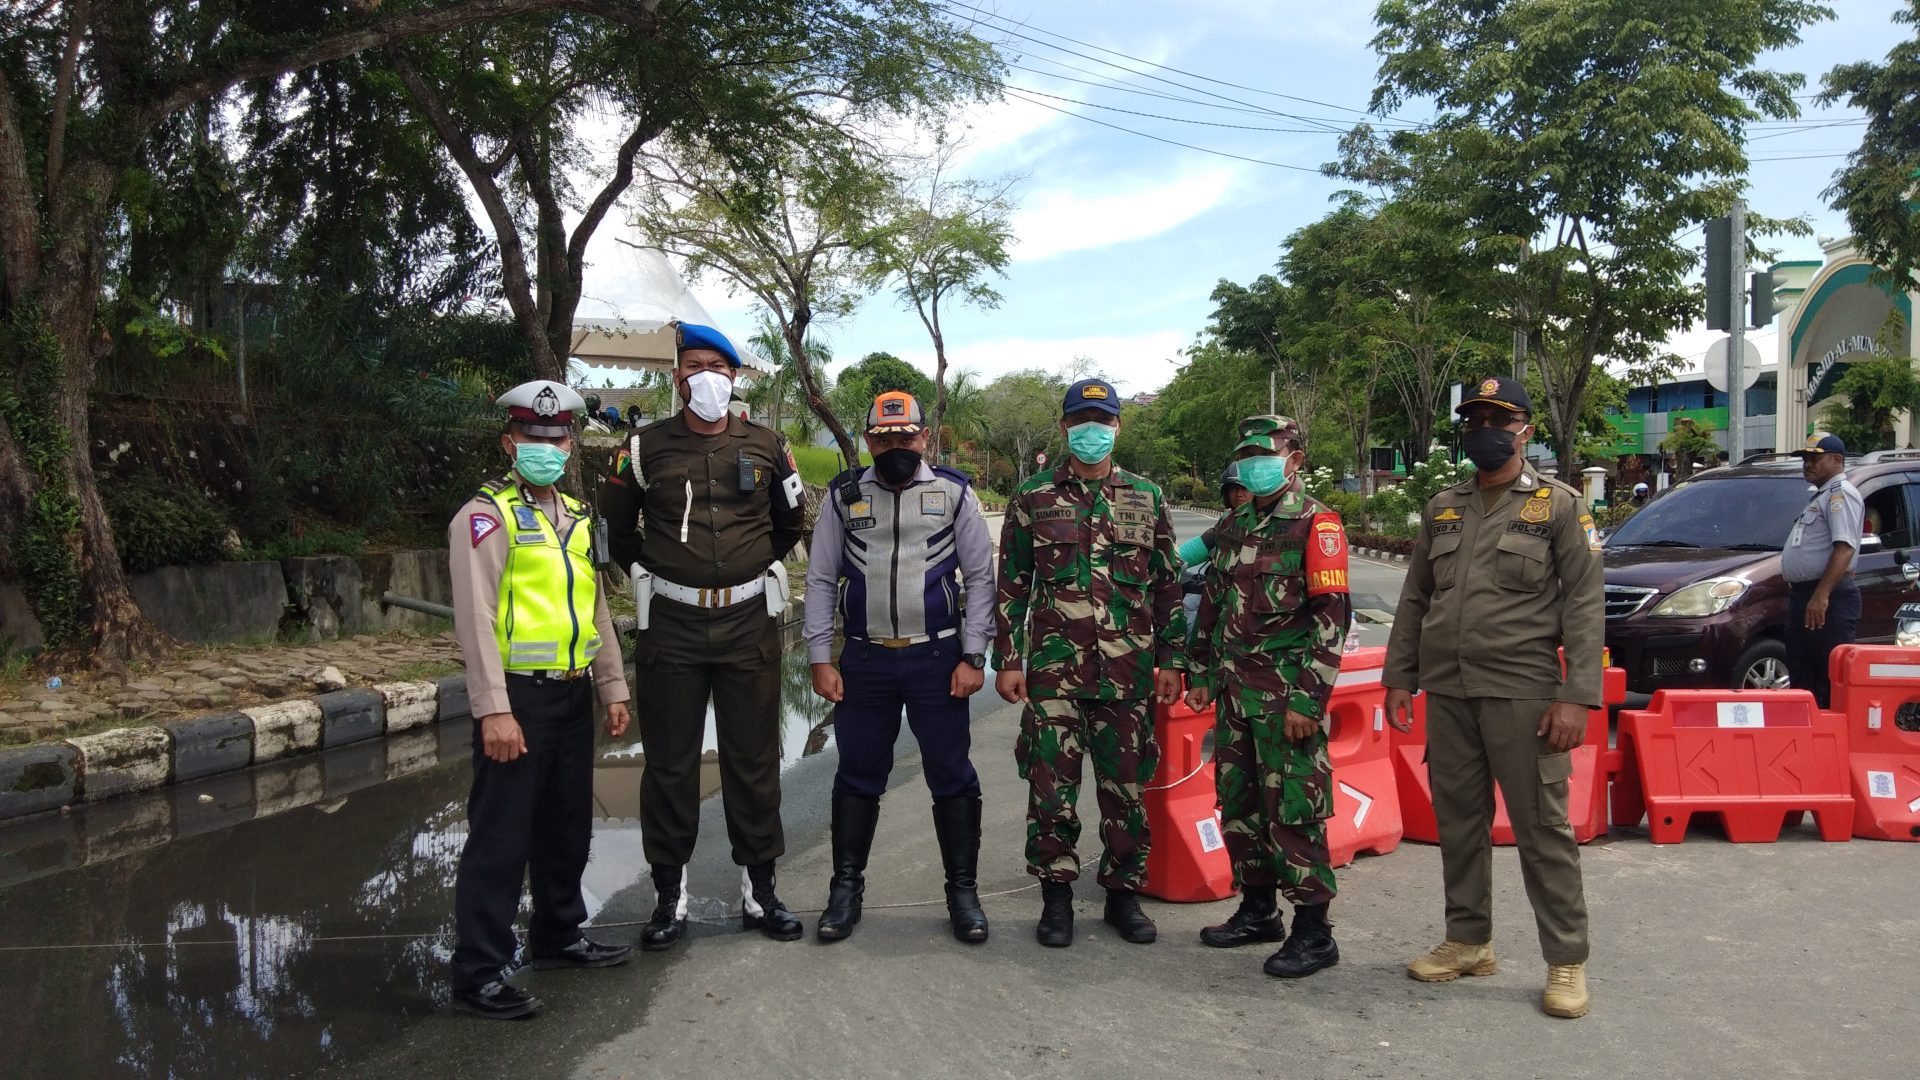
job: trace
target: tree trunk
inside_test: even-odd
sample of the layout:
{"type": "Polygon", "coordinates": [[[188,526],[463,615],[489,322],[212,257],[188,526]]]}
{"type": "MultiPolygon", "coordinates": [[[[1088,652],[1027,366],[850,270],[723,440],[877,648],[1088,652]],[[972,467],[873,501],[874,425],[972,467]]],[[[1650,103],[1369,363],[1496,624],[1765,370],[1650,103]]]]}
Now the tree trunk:
{"type": "Polygon", "coordinates": [[[937,328],[938,316],[936,306],[934,314],[934,329],[932,337],[936,355],[935,394],[931,416],[931,432],[929,440],[929,459],[937,463],[942,461],[944,416],[946,408],[947,392],[946,378],[947,366],[943,337],[937,328]]]}
{"type": "Polygon", "coordinates": [[[809,409],[819,418],[833,436],[848,469],[859,466],[859,448],[834,414],[820,389],[805,349],[806,332],[811,320],[810,312],[803,307],[797,310],[792,318],[782,324],[782,334],[809,409]]]}

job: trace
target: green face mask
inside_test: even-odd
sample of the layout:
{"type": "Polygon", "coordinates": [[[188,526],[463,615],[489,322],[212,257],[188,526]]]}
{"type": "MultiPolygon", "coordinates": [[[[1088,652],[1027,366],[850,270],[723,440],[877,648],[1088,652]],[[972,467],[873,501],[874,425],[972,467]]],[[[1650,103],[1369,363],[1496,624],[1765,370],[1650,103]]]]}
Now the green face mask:
{"type": "Polygon", "coordinates": [[[1070,427],[1066,433],[1069,452],[1083,464],[1094,465],[1108,457],[1112,451],[1116,436],[1116,428],[1096,422],[1087,422],[1070,427]]]}
{"type": "Polygon", "coordinates": [[[1264,497],[1278,491],[1286,482],[1286,459],[1282,456],[1261,456],[1242,459],[1237,462],[1239,478],[1255,496],[1264,497]]]}
{"type": "Polygon", "coordinates": [[[515,470],[532,485],[544,487],[552,485],[563,475],[569,455],[558,447],[543,443],[517,443],[515,447],[515,470]]]}

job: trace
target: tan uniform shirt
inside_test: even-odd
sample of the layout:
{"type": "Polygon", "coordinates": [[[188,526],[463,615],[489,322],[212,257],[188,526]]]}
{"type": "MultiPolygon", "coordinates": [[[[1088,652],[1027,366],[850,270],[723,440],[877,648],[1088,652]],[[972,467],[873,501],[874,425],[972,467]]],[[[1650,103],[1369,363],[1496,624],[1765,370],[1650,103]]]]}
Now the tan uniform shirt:
{"type": "MultiPolygon", "coordinates": [[[[471,714],[477,718],[511,711],[506,694],[505,671],[495,632],[500,583],[508,557],[510,529],[492,528],[476,540],[471,516],[477,512],[498,515],[492,503],[477,495],[459,510],[449,526],[448,540],[456,634],[466,669],[471,714]]],[[[590,666],[600,704],[627,702],[631,696],[624,675],[622,653],[606,601],[608,584],[605,575],[598,575],[594,623],[603,645],[590,666]]],[[[532,499],[523,486],[522,497],[548,517],[557,534],[564,535],[573,517],[559,498],[545,504],[532,499]]]]}
{"type": "Polygon", "coordinates": [[[1602,651],[1604,639],[1603,569],[1594,523],[1572,488],[1540,477],[1528,467],[1488,512],[1474,479],[1437,493],[1427,504],[1393,625],[1383,680],[1386,687],[1464,698],[1551,699],[1594,707],[1602,703],[1602,651]],[[1567,675],[1563,679],[1558,651],[1565,649],[1567,675]]]}

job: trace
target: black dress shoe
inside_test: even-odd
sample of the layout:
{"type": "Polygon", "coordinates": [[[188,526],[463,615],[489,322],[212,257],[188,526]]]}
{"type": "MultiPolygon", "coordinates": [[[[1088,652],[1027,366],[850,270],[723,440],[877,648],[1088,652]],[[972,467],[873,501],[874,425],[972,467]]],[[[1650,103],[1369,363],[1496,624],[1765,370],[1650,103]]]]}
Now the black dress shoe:
{"type": "Polygon", "coordinates": [[[1286,937],[1284,922],[1277,908],[1275,886],[1269,884],[1264,886],[1250,885],[1243,888],[1241,902],[1235,913],[1223,923],[1203,928],[1199,936],[1204,945],[1219,948],[1229,948],[1258,943],[1279,943],[1286,937]]]}
{"type": "Polygon", "coordinates": [[[1153,943],[1157,938],[1157,927],[1141,909],[1136,895],[1133,891],[1108,889],[1103,921],[1117,929],[1124,941],[1136,944],[1153,943]]]}
{"type": "Polygon", "coordinates": [[[759,929],[767,938],[778,941],[794,941],[804,936],[804,923],[788,910],[775,892],[774,864],[769,862],[746,868],[749,890],[743,901],[742,925],[745,930],[759,929]],[[758,913],[753,912],[752,907],[760,908],[758,913]]]}
{"type": "Polygon", "coordinates": [[[1036,939],[1041,945],[1049,947],[1069,947],[1073,942],[1073,898],[1071,882],[1041,881],[1043,909],[1036,928],[1036,939]]]}
{"type": "Polygon", "coordinates": [[[451,1006],[457,1011],[484,1018],[506,1020],[528,1018],[542,1009],[541,1001],[529,993],[502,980],[495,980],[472,989],[454,991],[451,1006]]]}
{"type": "Polygon", "coordinates": [[[1339,963],[1339,952],[1326,917],[1327,904],[1300,906],[1296,908],[1293,934],[1280,950],[1267,959],[1263,967],[1266,974],[1289,979],[1302,978],[1339,963]]]}
{"type": "Polygon", "coordinates": [[[686,932],[687,920],[679,911],[683,895],[684,867],[659,865],[651,867],[651,875],[657,891],[657,903],[640,936],[640,946],[643,951],[663,951],[672,948],[686,932]]]}
{"type": "Polygon", "coordinates": [[[624,945],[617,946],[598,943],[584,936],[564,949],[553,953],[535,953],[530,965],[536,969],[579,968],[600,968],[617,966],[630,960],[631,947],[624,945]]]}

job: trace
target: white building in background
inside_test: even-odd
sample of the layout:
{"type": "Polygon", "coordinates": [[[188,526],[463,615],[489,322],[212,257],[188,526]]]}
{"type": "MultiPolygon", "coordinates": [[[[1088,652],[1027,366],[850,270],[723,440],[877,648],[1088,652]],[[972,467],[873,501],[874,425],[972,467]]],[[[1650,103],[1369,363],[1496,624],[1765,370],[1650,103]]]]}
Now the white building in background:
{"type": "MultiPolygon", "coordinates": [[[[1824,261],[1783,262],[1773,269],[1786,283],[1780,293],[1795,302],[1781,315],[1777,349],[1778,394],[1775,421],[1775,446],[1787,450],[1804,444],[1806,434],[1816,426],[1819,404],[1831,395],[1845,364],[1877,355],[1920,356],[1920,329],[1914,323],[1914,293],[1895,294],[1870,281],[1874,268],[1854,251],[1850,239],[1823,240],[1824,261]],[[1898,340],[1881,341],[1890,313],[1898,310],[1905,329],[1898,340]]],[[[1913,418],[1902,416],[1896,423],[1896,446],[1914,444],[1913,418]]]]}

